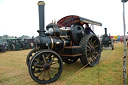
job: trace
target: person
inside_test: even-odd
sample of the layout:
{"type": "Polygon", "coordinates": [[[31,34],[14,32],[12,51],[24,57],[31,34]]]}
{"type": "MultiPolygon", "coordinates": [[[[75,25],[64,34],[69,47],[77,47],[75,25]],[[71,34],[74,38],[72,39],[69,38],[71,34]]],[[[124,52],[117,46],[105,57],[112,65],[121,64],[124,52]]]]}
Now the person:
{"type": "Polygon", "coordinates": [[[30,43],[32,50],[34,48],[34,44],[32,43],[30,43]]]}
{"type": "Polygon", "coordinates": [[[84,24],[86,25],[85,30],[86,35],[88,34],[92,34],[90,33],[95,34],[91,29],[88,24],[84,24]]]}
{"type": "Polygon", "coordinates": [[[121,44],[123,40],[121,37],[120,40],[121,44]]]}

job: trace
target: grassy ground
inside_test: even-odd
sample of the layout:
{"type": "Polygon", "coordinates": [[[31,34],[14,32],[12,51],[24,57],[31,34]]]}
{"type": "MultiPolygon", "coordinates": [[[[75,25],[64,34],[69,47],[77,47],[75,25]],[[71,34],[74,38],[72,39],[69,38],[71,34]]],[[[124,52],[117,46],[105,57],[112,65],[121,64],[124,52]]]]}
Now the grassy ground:
{"type": "MultiPolygon", "coordinates": [[[[78,73],[74,75],[77,71],[83,67],[79,59],[76,63],[70,65],[64,64],[63,71],[59,79],[55,82],[50,84],[51,85],[122,85],[123,83],[123,44],[120,43],[116,43],[115,46],[115,50],[107,50],[109,49],[103,50],[102,55],[100,61],[98,65],[94,67],[87,67],[83,69],[78,73]]],[[[26,64],[26,57],[30,50],[23,50],[21,51],[9,51],[4,53],[0,53],[0,85],[39,85],[31,79],[28,73],[28,70],[26,64]]],[[[128,77],[127,79],[127,85],[128,83],[128,77]]],[[[128,68],[128,64],[127,62],[127,66],[128,68]]],[[[128,75],[128,71],[127,69],[127,73],[128,75]]],[[[128,58],[127,59],[128,61],[128,58]]]]}

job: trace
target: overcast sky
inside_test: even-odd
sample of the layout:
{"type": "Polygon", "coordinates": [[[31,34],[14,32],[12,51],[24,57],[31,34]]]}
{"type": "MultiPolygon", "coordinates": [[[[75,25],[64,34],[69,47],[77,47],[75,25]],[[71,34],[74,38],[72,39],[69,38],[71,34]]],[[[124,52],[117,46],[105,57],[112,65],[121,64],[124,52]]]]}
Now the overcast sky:
{"type": "MultiPolygon", "coordinates": [[[[98,35],[104,34],[104,28],[108,28],[108,33],[110,33],[112,35],[123,35],[123,26],[122,5],[121,0],[44,0],[45,4],[45,26],[50,23],[53,21],[51,20],[55,20],[57,21],[63,17],[69,15],[76,15],[89,19],[96,21],[101,22],[103,26],[102,27],[96,26],[94,26],[94,32],[98,35]]],[[[38,0],[0,0],[0,36],[7,34],[7,35],[14,36],[20,36],[25,35],[34,36],[38,36],[37,30],[39,29],[38,12],[38,5],[37,7],[38,0]]],[[[126,26],[127,28],[128,26],[128,2],[126,2],[125,4],[126,26]]]]}

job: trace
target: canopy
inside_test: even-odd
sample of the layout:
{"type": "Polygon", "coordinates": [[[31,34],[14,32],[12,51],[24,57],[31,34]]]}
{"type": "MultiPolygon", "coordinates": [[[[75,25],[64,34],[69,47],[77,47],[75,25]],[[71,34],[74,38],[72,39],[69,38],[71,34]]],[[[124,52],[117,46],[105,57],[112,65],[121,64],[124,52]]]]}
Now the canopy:
{"type": "Polygon", "coordinates": [[[78,16],[74,15],[72,15],[64,17],[57,22],[57,25],[63,27],[70,27],[72,24],[77,23],[81,23],[82,25],[86,23],[99,26],[102,26],[102,23],[91,20],[78,16]]]}

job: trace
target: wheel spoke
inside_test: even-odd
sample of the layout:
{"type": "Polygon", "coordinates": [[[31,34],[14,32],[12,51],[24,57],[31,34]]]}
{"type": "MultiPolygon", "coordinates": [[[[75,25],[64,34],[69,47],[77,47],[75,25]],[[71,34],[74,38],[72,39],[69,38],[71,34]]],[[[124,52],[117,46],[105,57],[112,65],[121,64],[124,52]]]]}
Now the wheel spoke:
{"type": "Polygon", "coordinates": [[[58,63],[58,60],[54,60],[53,62],[58,63]]]}
{"type": "Polygon", "coordinates": [[[49,69],[48,71],[47,69],[47,72],[50,80],[50,78],[49,69]]]}
{"type": "Polygon", "coordinates": [[[46,60],[44,55],[42,55],[44,62],[44,64],[46,64],[46,60]]]}
{"type": "Polygon", "coordinates": [[[47,63],[50,63],[52,60],[51,55],[48,55],[46,58],[47,63]]]}
{"type": "Polygon", "coordinates": [[[43,80],[45,77],[45,69],[44,71],[43,78],[44,76],[43,80]]]}
{"type": "Polygon", "coordinates": [[[43,63],[38,57],[37,61],[39,61],[39,63],[43,64],[43,63]]]}
{"type": "Polygon", "coordinates": [[[88,42],[90,49],[92,47],[90,43],[91,42],[88,42]]]}
{"type": "Polygon", "coordinates": [[[99,46],[97,45],[93,47],[95,47],[95,48],[99,46]]]}
{"type": "Polygon", "coordinates": [[[96,39],[92,44],[94,45],[96,41],[96,39]]]}
{"type": "Polygon", "coordinates": [[[59,69],[56,67],[51,67],[53,66],[49,67],[53,69],[59,69]]]}
{"type": "Polygon", "coordinates": [[[51,71],[52,73],[55,72],[51,69],[48,70],[51,71]]]}
{"type": "Polygon", "coordinates": [[[87,56],[88,57],[91,53],[88,53],[87,56]]]}
{"type": "Polygon", "coordinates": [[[34,73],[38,73],[44,70],[37,69],[39,70],[34,70],[34,73]]]}
{"type": "Polygon", "coordinates": [[[39,75],[36,77],[39,77],[43,72],[42,70],[39,75]]]}
{"type": "Polygon", "coordinates": [[[34,64],[35,69],[36,68],[42,68],[43,66],[44,65],[38,64],[36,61],[34,64]]]}
{"type": "Polygon", "coordinates": [[[53,62],[51,65],[59,64],[57,62],[53,62]]]}
{"type": "Polygon", "coordinates": [[[88,60],[91,61],[93,59],[90,57],[88,57],[88,60]]]}
{"type": "Polygon", "coordinates": [[[93,55],[93,59],[97,59],[97,55],[96,58],[93,54],[92,57],[93,55]]]}
{"type": "Polygon", "coordinates": [[[99,53],[95,51],[96,55],[97,54],[99,53]]]}
{"type": "Polygon", "coordinates": [[[93,54],[95,61],[98,57],[99,55],[98,53],[95,57],[93,54]]]}
{"type": "Polygon", "coordinates": [[[90,63],[93,62],[93,58],[91,56],[90,59],[89,63],[90,61],[90,63]]]}
{"type": "Polygon", "coordinates": [[[52,55],[53,54],[48,54],[50,55],[47,55],[46,59],[49,59],[52,55]]]}
{"type": "Polygon", "coordinates": [[[50,63],[50,65],[53,65],[58,63],[58,60],[52,60],[50,63]]]}
{"type": "Polygon", "coordinates": [[[88,48],[90,49],[91,48],[88,44],[87,47],[88,48]]]}
{"type": "Polygon", "coordinates": [[[93,36],[90,40],[91,44],[93,39],[93,38],[93,36]]]}
{"type": "Polygon", "coordinates": [[[49,63],[51,66],[53,61],[54,63],[54,55],[51,56],[51,61],[49,63]]]}

